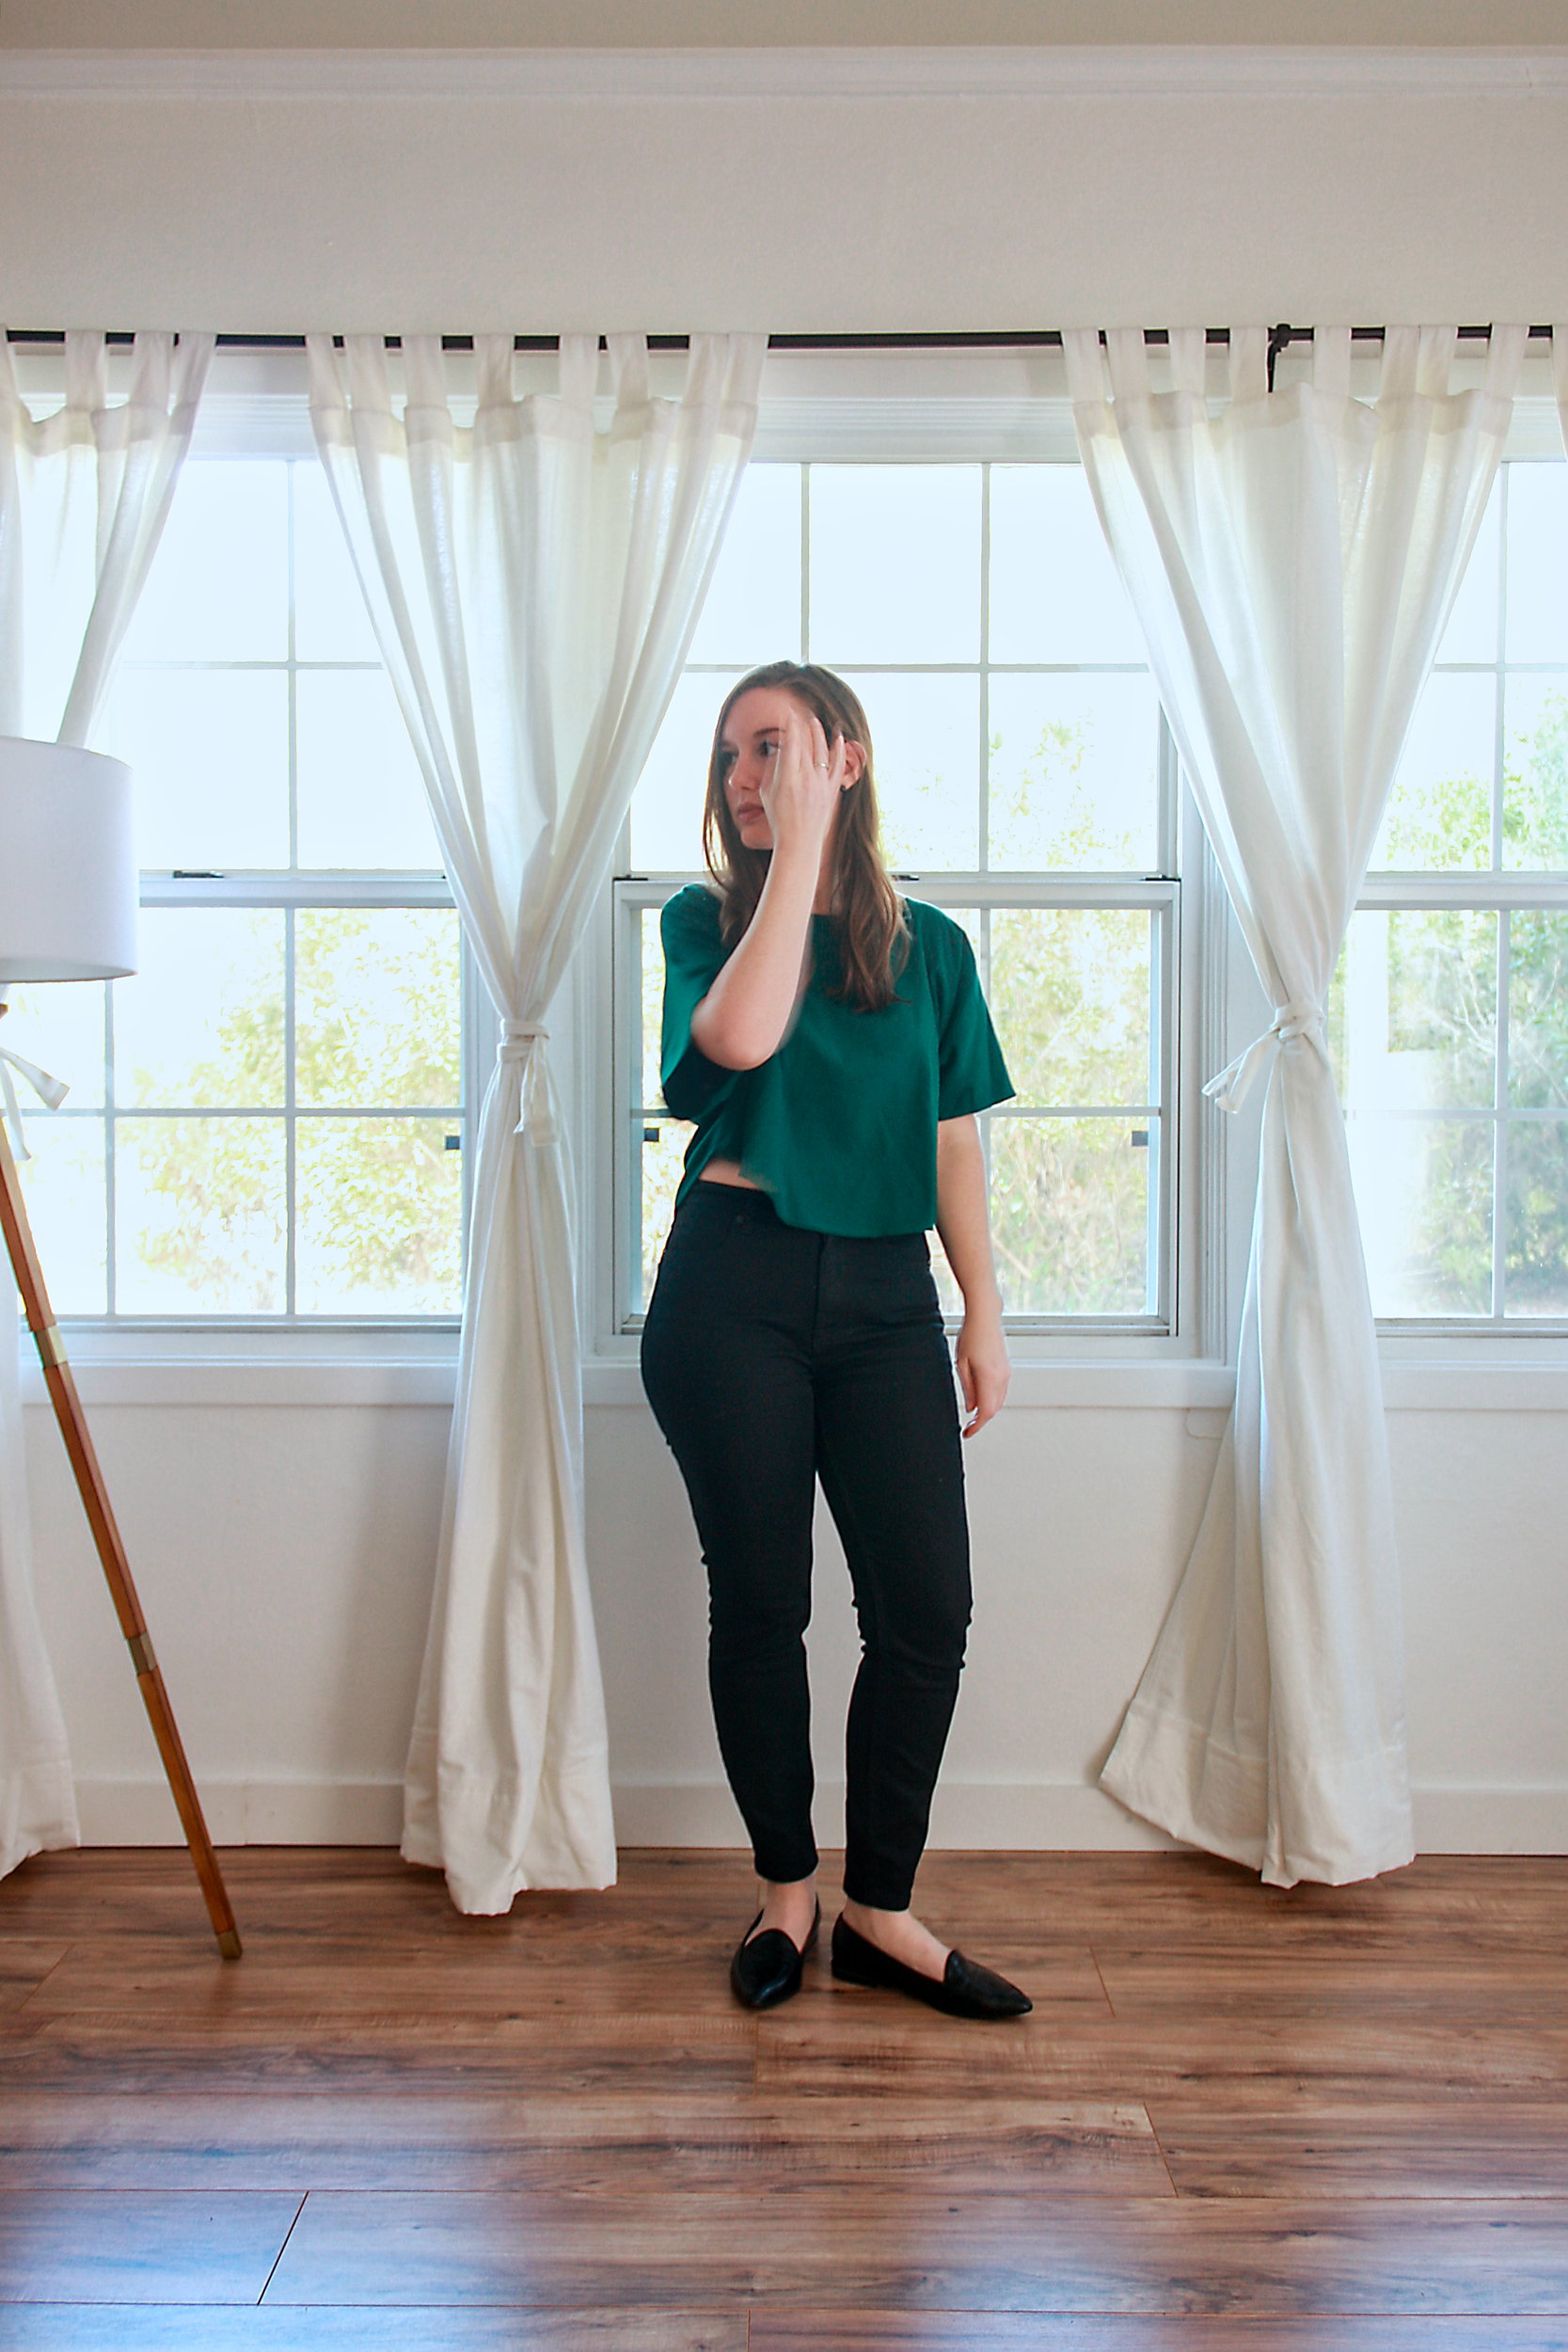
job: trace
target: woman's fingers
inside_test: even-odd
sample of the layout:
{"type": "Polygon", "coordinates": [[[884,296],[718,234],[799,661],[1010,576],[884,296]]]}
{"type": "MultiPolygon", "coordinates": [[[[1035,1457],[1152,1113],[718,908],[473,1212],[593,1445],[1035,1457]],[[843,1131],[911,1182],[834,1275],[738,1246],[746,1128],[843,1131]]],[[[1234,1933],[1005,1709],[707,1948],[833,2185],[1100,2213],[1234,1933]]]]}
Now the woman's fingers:
{"type": "Polygon", "coordinates": [[[962,1433],[966,1438],[974,1436],[999,1412],[1006,1397],[1010,1371],[1005,1353],[993,1357],[984,1346],[973,1351],[963,1344],[961,1336],[956,1354],[957,1367],[967,1412],[962,1433]]]}
{"type": "Polygon", "coordinates": [[[836,736],[832,753],[823,729],[816,715],[796,705],[788,707],[779,729],[779,747],[768,784],[763,787],[763,803],[771,823],[785,834],[802,834],[819,840],[831,823],[837,800],[844,759],[842,740],[836,736]]]}

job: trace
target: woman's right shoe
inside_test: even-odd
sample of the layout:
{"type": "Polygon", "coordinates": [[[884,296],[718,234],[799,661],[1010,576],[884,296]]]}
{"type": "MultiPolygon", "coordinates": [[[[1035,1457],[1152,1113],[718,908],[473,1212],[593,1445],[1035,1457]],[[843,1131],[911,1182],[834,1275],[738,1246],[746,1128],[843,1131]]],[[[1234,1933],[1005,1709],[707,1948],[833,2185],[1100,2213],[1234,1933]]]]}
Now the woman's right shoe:
{"type": "Polygon", "coordinates": [[[860,1986],[895,1990],[953,2016],[992,2019],[1028,2014],[1034,2006],[1026,1994],[1009,1981],[952,1948],[941,1980],[923,1974],[886,1954],[855,1931],[842,1915],[834,1924],[832,1942],[832,1973],[835,1979],[860,1986]]]}
{"type": "Polygon", "coordinates": [[[740,2003],[755,2010],[773,2007],[799,1992],[802,1979],[804,1956],[816,1943],[820,1921],[820,1907],[818,1903],[804,1948],[800,1948],[783,1930],[769,1930],[759,1935],[752,1932],[763,1914],[759,1911],[732,1959],[730,1973],[731,1987],[740,2003]]]}

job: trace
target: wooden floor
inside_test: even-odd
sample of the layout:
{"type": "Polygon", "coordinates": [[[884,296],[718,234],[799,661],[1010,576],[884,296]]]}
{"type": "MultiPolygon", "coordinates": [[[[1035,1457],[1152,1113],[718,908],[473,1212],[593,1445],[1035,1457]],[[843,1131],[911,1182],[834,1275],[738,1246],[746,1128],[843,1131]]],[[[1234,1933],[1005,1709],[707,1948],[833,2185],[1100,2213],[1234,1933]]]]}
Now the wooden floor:
{"type": "Polygon", "coordinates": [[[926,1915],[1034,1994],[1033,2017],[996,2026],[945,2020],[890,1995],[832,1986],[820,1954],[794,2003],[756,2019],[731,2005],[724,1967],[752,1890],[739,1855],[632,1853],[612,1894],[522,1897],[506,1921],[459,1918],[437,1880],[376,1851],[244,1850],[225,1857],[247,1956],[217,1959],[183,1854],[101,1851],[37,1859],[0,1884],[0,2346],[294,2352],[296,2347],[548,2347],[550,2352],[1568,2352],[1568,1859],[1433,1859],[1369,1886],[1271,1892],[1227,1866],[1181,1855],[932,1856],[921,1879],[926,1915]]]}

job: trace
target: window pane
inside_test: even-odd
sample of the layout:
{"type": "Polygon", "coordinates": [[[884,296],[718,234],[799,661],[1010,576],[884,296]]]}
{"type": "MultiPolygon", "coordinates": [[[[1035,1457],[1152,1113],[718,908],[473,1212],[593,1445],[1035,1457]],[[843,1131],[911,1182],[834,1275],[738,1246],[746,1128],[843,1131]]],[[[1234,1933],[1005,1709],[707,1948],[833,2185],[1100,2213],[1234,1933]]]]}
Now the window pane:
{"type": "Polygon", "coordinates": [[[288,583],[287,460],[192,460],[182,471],[162,540],[123,644],[126,660],[282,660],[287,653],[288,583]]]}
{"type": "Polygon", "coordinates": [[[389,682],[384,672],[303,671],[297,676],[298,857],[302,867],[440,870],[442,863],[420,771],[389,682]]]}
{"type": "Polygon", "coordinates": [[[1568,867],[1568,677],[1511,675],[1505,691],[1503,865],[1511,869],[1560,870],[1568,867]]]}
{"type": "MultiPolygon", "coordinates": [[[[9,1011],[0,1027],[0,1044],[47,1072],[70,1087],[69,1103],[72,1111],[103,1105],[105,1059],[105,991],[103,983],[13,985],[8,991],[9,1011]]],[[[18,1081],[24,1101],[31,1095],[25,1082],[18,1081]]]]}
{"type": "Polygon", "coordinates": [[[461,977],[457,917],[447,910],[300,910],[295,915],[295,1008],[296,1098],[301,1104],[374,1107],[457,1105],[461,1100],[461,977]]]}
{"type": "Polygon", "coordinates": [[[459,1152],[446,1150],[447,1123],[437,1119],[300,1119],[296,1132],[296,1305],[301,1313],[455,1313],[461,1306],[461,1164],[459,1152]]]}
{"type": "Polygon", "coordinates": [[[880,818],[883,852],[890,866],[900,870],[972,870],[979,862],[979,688],[977,675],[862,674],[849,680],[864,705],[873,745],[873,768],[880,818]]]}
{"type": "Polygon", "coordinates": [[[1371,860],[1372,869],[1404,871],[1489,867],[1492,861],[1492,796],[1496,759],[1496,682],[1491,675],[1434,673],[1422,690],[1371,860]]]}
{"type": "Polygon", "coordinates": [[[1508,1120],[1508,1167],[1505,1234],[1505,1304],[1508,1314],[1525,1317],[1568,1317],[1568,1122],[1556,1119],[1515,1119],[1508,1120]]]}
{"type": "Polygon", "coordinates": [[[379,664],[380,655],[325,473],[317,463],[302,460],[293,467],[294,516],[295,654],[299,661],[367,661],[379,664]]]}
{"type": "Polygon", "coordinates": [[[632,1130],[633,1168],[641,1170],[633,1188],[634,1208],[640,1221],[640,1238],[634,1234],[634,1286],[640,1279],[641,1290],[631,1302],[631,1311],[641,1312],[651,1295],[660,1256],[673,1216],[674,1198],[679,1184],[684,1156],[694,1129],[683,1121],[638,1118],[632,1130]]]}
{"type": "Polygon", "coordinates": [[[1153,871],[1157,850],[1159,718],[1156,693],[1147,675],[993,676],[990,685],[990,861],[993,866],[1030,870],[1153,871]]]}
{"type": "Polygon", "coordinates": [[[1373,1310],[1379,1315],[1402,1318],[1490,1314],[1492,1285],[1493,1121],[1486,1119],[1400,1118],[1353,1111],[1346,1121],[1351,1162],[1373,1310]]]}
{"type": "Polygon", "coordinates": [[[1063,465],[993,466],[990,476],[990,659],[994,662],[1143,663],[1147,652],[1133,612],[1110,556],[1081,466],[1063,465]]]}
{"type": "Polygon", "coordinates": [[[140,969],[135,977],[114,983],[116,1086],[119,1104],[177,1108],[273,1107],[284,1102],[284,915],[279,910],[191,908],[143,910],[140,925],[140,969]]]}
{"type": "Polygon", "coordinates": [[[1153,1099],[1156,1085],[1149,1069],[1153,929],[1150,914],[1140,910],[1031,910],[993,912],[991,921],[990,1007],[1021,1104],[1139,1104],[1153,1099]]]}
{"type": "Polygon", "coordinates": [[[1365,911],[1354,915],[1330,1000],[1330,1045],[1342,1101],[1350,1110],[1386,1112],[1490,1105],[1495,1102],[1497,917],[1490,911],[1365,911]]]}
{"type": "Polygon", "coordinates": [[[996,1116],[990,1120],[992,1230],[1005,1311],[1015,1314],[1110,1315],[1142,1314],[1150,1311],[1148,1243],[1151,1166],[1158,1137],[1146,1122],[1134,1128],[1123,1120],[1052,1120],[996,1116]]]}
{"type": "Polygon", "coordinates": [[[643,873],[689,872],[703,870],[702,828],[709,760],[718,713],[729,691],[742,674],[689,673],[679,680],[630,804],[632,869],[643,873]]]}
{"type": "Polygon", "coordinates": [[[1562,553],[1568,543],[1568,465],[1561,461],[1512,463],[1508,471],[1507,625],[1506,659],[1512,662],[1568,662],[1568,571],[1562,553]]]}
{"type": "Polygon", "coordinates": [[[644,907],[640,917],[640,984],[638,1009],[641,1035],[634,1064],[641,1073],[641,1093],[636,1107],[655,1107],[662,1102],[660,1072],[662,1007],[665,969],[660,931],[660,909],[644,907]]]}
{"type": "Polygon", "coordinates": [[[1499,593],[1500,589],[1499,543],[1503,482],[1500,471],[1492,490],[1472,554],[1462,580],[1436,658],[1438,663],[1496,661],[1498,655],[1499,593]]]}
{"type": "Polygon", "coordinates": [[[810,479],[810,640],[812,659],[830,665],[975,661],[980,652],[980,469],[976,466],[816,466],[810,479]]]}
{"type": "Polygon", "coordinates": [[[1510,916],[1509,1100],[1518,1109],[1568,1106],[1568,913],[1514,913],[1510,916]]]}
{"type": "Polygon", "coordinates": [[[94,732],[94,747],[124,759],[134,771],[138,860],[144,869],[277,867],[288,865],[288,686],[284,672],[121,670],[102,724],[94,732]]]}
{"type": "Polygon", "coordinates": [[[103,1123],[100,1119],[43,1113],[24,1119],[24,1135],[30,1157],[20,1165],[24,1200],[50,1302],[55,1314],[103,1314],[106,1311],[106,1216],[103,1123]]]}
{"type": "Polygon", "coordinates": [[[688,660],[695,663],[730,663],[751,669],[779,659],[800,659],[801,620],[800,598],[801,511],[800,469],[798,465],[753,463],[744,474],[688,660]]]}
{"type": "Polygon", "coordinates": [[[285,1137],[282,1119],[218,1117],[180,1119],[122,1119],[116,1120],[117,1305],[126,1313],[240,1314],[279,1312],[285,1306],[285,1137]]]}

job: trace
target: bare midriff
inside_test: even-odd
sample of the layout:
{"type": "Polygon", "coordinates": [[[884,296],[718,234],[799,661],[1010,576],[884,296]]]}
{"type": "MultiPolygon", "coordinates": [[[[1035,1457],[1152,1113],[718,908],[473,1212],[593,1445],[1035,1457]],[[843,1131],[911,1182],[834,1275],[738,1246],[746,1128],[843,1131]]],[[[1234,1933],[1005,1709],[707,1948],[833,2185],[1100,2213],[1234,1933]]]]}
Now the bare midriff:
{"type": "Polygon", "coordinates": [[[715,1157],[701,1172],[700,1181],[754,1190],[763,1189],[754,1181],[744,1175],[738,1164],[732,1160],[715,1157]]]}

